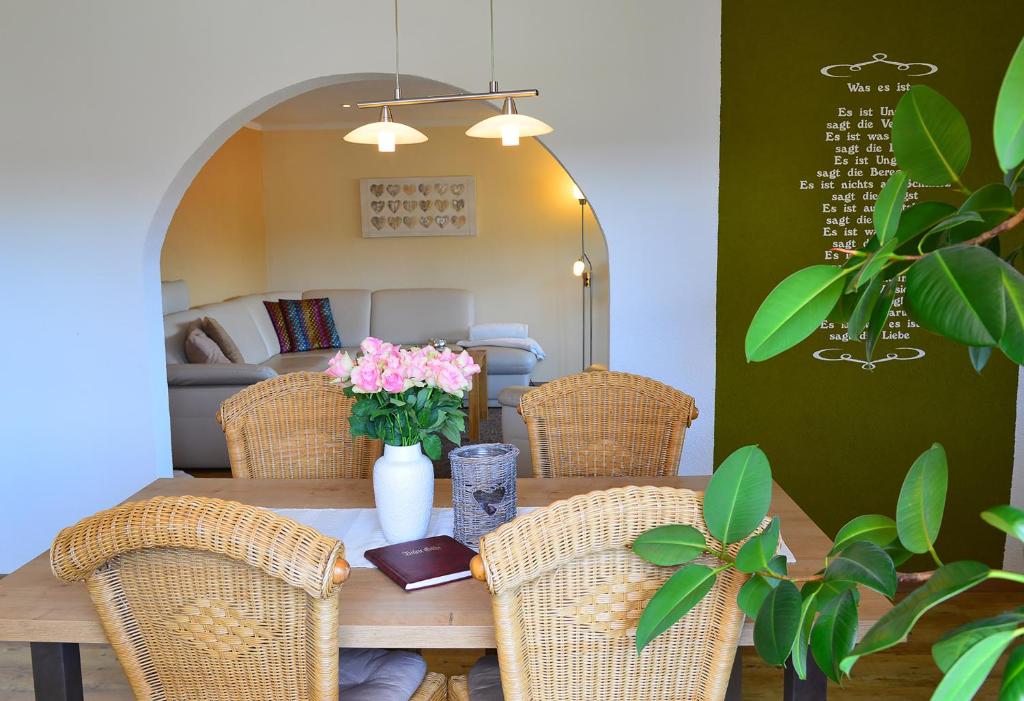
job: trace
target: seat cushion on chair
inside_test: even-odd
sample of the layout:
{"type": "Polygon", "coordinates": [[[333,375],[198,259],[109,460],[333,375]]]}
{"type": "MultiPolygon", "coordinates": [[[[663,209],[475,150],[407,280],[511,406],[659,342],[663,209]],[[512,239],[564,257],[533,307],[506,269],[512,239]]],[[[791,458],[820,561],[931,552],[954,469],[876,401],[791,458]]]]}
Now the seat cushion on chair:
{"type": "Polygon", "coordinates": [[[408,652],[379,649],[343,648],[339,654],[339,684],[340,696],[343,701],[409,701],[426,676],[426,663],[420,655],[408,652]]]}
{"type": "Polygon", "coordinates": [[[537,358],[533,353],[521,349],[492,346],[481,346],[480,348],[486,349],[487,356],[488,374],[495,375],[530,375],[537,364],[537,358]]]}
{"type": "Polygon", "coordinates": [[[479,659],[470,670],[468,674],[468,685],[470,701],[505,701],[501,682],[499,665],[497,656],[489,655],[479,659]]]}

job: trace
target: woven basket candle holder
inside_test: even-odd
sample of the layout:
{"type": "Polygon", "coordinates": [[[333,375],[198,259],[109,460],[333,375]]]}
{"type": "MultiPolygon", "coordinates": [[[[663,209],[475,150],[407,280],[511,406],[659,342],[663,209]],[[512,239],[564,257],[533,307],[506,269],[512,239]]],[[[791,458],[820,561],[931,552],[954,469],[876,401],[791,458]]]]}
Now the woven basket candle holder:
{"type": "Polygon", "coordinates": [[[510,444],[475,444],[454,449],[450,452],[453,498],[454,538],[471,548],[477,548],[481,536],[516,517],[517,509],[516,484],[518,448],[510,444]]]}

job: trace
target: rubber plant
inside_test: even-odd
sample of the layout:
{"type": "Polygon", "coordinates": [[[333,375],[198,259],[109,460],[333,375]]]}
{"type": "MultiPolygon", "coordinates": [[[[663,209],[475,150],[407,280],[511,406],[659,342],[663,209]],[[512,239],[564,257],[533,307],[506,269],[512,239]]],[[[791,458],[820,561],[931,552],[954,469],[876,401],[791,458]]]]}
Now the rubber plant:
{"type": "MultiPolygon", "coordinates": [[[[899,169],[892,173],[875,202],[873,239],[859,250],[835,249],[849,257],[842,266],[818,265],[797,271],[779,283],[758,308],[745,337],[747,361],[764,361],[804,341],[827,317],[847,324],[849,338],[863,338],[869,359],[882,332],[899,285],[904,284],[909,315],[924,328],[967,346],[973,367],[980,372],[996,347],[1016,364],[1024,363],[1024,276],[1014,267],[1022,248],[1001,246],[1005,234],[1024,223],[1024,209],[1015,206],[1015,195],[1024,178],[1024,40],[1011,60],[998,96],[992,133],[1002,178],[973,190],[962,179],[971,153],[971,137],[964,117],[949,100],[927,86],[913,86],[899,101],[892,121],[891,142],[899,169]],[[904,209],[906,190],[912,183],[955,190],[962,195],[961,205],[924,201],[904,209]]],[[[828,678],[841,683],[859,659],[901,643],[926,611],[986,580],[1002,579],[1024,584],[1024,574],[995,569],[976,561],[943,562],[935,548],[946,501],[948,469],[944,448],[936,443],[922,453],[909,469],[897,499],[894,516],[875,514],[856,517],[839,530],[831,550],[813,576],[791,576],[780,548],[782,525],[777,517],[768,522],[772,476],[767,456],[756,446],[746,446],[729,455],[711,477],[702,503],[705,532],[691,525],[666,525],[644,533],[631,546],[636,555],[656,565],[678,567],[646,605],[635,632],[638,652],[697,605],[724,570],[735,569],[750,576],[738,593],[738,605],[754,622],[754,648],[768,664],[789,664],[805,679],[809,654],[828,678]],[[892,599],[900,582],[916,587],[855,642],[861,590],[868,589],[892,599]],[[929,554],[936,569],[902,574],[898,570],[913,554],[929,554]]],[[[961,626],[944,634],[932,647],[933,659],[944,676],[931,698],[945,700],[971,699],[1007,650],[999,700],[1024,699],[1024,612],[1023,608],[961,626]]],[[[1024,541],[1024,510],[1001,504],[982,513],[980,518],[1013,538],[1024,541]]]]}

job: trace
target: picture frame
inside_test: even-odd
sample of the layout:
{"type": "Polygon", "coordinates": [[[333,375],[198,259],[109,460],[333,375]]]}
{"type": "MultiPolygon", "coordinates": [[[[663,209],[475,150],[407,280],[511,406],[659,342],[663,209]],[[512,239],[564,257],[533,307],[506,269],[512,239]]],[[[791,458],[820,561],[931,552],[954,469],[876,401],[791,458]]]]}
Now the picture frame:
{"type": "Polygon", "coordinates": [[[378,238],[424,236],[476,236],[476,201],[475,180],[474,176],[434,176],[429,177],[379,178],[360,178],[361,224],[363,238],[378,238]]]}

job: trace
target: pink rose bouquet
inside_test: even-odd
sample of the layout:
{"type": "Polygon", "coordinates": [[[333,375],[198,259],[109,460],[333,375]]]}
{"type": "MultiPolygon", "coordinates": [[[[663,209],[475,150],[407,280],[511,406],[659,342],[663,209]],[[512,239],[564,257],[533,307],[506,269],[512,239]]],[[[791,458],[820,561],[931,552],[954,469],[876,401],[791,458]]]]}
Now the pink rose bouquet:
{"type": "Polygon", "coordinates": [[[361,353],[354,359],[342,351],[331,359],[326,373],[350,395],[357,397],[349,422],[352,434],[383,440],[388,445],[409,446],[421,443],[426,454],[434,460],[442,454],[439,434],[460,445],[466,416],[462,409],[463,396],[472,386],[472,376],[480,372],[480,368],[465,350],[455,354],[449,349],[440,351],[430,346],[418,348],[403,348],[369,336],[360,345],[361,353]]]}

